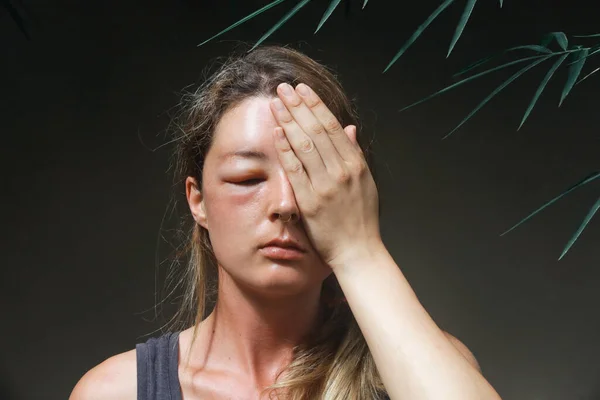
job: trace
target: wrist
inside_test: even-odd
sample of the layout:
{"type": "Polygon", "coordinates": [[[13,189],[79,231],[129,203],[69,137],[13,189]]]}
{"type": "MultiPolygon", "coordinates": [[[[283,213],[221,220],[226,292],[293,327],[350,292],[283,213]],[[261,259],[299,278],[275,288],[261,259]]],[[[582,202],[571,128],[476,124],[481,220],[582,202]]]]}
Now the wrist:
{"type": "Polygon", "coordinates": [[[358,246],[354,246],[337,257],[329,265],[336,276],[343,274],[353,274],[360,270],[367,269],[379,264],[378,260],[382,259],[390,254],[382,241],[380,239],[358,246]]]}

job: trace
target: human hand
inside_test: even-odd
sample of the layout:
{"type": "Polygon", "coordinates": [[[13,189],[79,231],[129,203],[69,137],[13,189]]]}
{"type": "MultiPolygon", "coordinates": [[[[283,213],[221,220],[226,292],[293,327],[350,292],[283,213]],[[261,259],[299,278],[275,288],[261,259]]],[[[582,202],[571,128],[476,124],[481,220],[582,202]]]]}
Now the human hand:
{"type": "Polygon", "coordinates": [[[274,137],[279,159],[292,186],[306,232],[314,247],[324,261],[333,269],[358,256],[369,252],[369,246],[379,246],[381,242],[379,225],[377,188],[362,151],[356,141],[356,126],[350,125],[344,128],[314,91],[305,84],[297,84],[296,89],[284,82],[277,87],[278,97],[271,101],[271,109],[279,126],[275,128],[274,137]]]}

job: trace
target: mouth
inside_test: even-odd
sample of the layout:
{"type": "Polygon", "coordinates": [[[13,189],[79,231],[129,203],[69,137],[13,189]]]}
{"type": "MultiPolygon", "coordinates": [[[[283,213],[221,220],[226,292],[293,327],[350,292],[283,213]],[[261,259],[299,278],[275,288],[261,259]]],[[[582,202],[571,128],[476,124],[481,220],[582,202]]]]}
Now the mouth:
{"type": "Polygon", "coordinates": [[[306,256],[306,252],[294,247],[284,247],[276,245],[268,245],[261,248],[260,251],[265,257],[273,259],[288,260],[300,260],[306,256]]]}

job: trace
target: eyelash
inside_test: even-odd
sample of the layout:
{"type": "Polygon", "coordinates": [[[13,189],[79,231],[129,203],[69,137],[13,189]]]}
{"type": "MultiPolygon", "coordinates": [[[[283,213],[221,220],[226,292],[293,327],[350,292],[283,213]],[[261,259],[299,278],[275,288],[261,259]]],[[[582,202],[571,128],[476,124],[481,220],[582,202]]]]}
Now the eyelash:
{"type": "Polygon", "coordinates": [[[234,184],[244,186],[249,186],[253,184],[255,182],[262,182],[263,180],[264,179],[255,178],[254,179],[250,179],[243,181],[239,182],[235,182],[234,184]]]}

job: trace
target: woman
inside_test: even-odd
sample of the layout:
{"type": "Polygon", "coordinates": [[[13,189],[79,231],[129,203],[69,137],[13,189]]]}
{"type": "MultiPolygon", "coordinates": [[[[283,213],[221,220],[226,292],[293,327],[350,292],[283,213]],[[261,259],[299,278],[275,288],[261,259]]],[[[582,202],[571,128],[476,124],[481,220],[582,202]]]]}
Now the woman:
{"type": "Polygon", "coordinates": [[[357,133],[358,122],[353,107],[333,74],[320,64],[293,49],[268,45],[229,60],[190,98],[177,137],[177,168],[194,221],[189,247],[188,290],[182,313],[193,309],[195,317],[185,330],[172,332],[137,345],[136,349],[111,357],[85,374],[73,390],[71,400],[106,399],[355,399],[500,399],[485,378],[471,352],[457,339],[437,328],[382,242],[379,226],[379,201],[369,149],[357,133]],[[212,309],[205,307],[214,282],[217,301],[212,309]]]}

